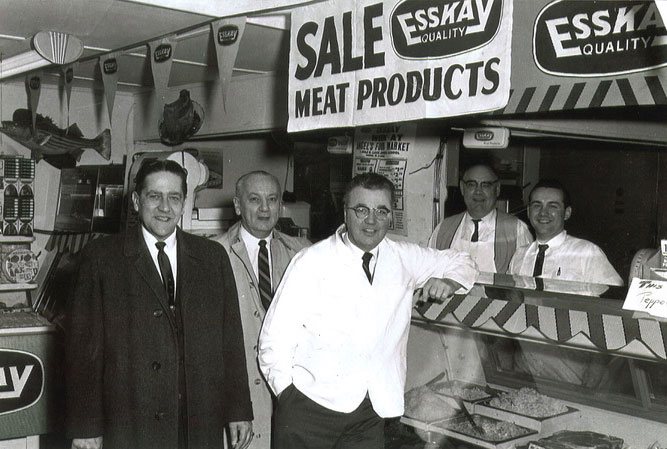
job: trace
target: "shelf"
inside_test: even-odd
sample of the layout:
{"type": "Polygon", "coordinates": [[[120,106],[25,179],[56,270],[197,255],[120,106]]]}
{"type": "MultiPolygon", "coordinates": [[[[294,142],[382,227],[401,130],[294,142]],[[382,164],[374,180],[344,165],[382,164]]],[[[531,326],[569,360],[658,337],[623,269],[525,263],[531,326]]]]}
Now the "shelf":
{"type": "Polygon", "coordinates": [[[35,238],[36,237],[20,236],[8,236],[0,235],[0,244],[5,243],[30,243],[34,242],[35,238]]]}
{"type": "Polygon", "coordinates": [[[0,292],[9,291],[32,290],[37,288],[39,284],[31,283],[11,283],[7,284],[0,284],[0,292]]]}

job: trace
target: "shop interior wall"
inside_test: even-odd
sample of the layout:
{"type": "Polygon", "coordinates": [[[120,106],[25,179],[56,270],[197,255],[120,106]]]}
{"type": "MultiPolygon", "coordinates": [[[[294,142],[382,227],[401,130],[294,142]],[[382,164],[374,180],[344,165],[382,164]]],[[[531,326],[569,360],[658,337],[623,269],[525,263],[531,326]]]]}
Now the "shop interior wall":
{"type": "MultiPolygon", "coordinates": [[[[653,148],[589,141],[559,141],[541,142],[540,174],[541,178],[555,178],[564,183],[572,198],[572,214],[565,226],[569,234],[592,241],[601,247],[622,278],[627,282],[631,261],[637,250],[644,248],[659,248],[658,222],[664,219],[664,214],[657,209],[659,197],[657,192],[658,182],[665,171],[660,169],[660,160],[664,166],[664,150],[653,148]]],[[[666,229],[663,223],[660,228],[666,229]]]]}
{"type": "Polygon", "coordinates": [[[172,87],[167,90],[163,98],[154,90],[136,94],[135,133],[134,137],[136,141],[147,141],[159,139],[158,125],[162,118],[165,104],[178,100],[180,91],[184,89],[189,91],[191,99],[201,105],[204,112],[204,118],[201,128],[194,137],[217,136],[228,134],[245,134],[255,132],[265,132],[276,129],[286,129],[287,121],[287,80],[272,74],[264,75],[247,75],[232,77],[226,98],[220,81],[215,81],[172,87]]]}
{"type": "MultiPolygon", "coordinates": [[[[109,127],[111,131],[111,157],[108,162],[93,150],[85,150],[78,162],[79,165],[90,165],[121,164],[133,150],[133,114],[134,100],[131,94],[118,91],[116,95],[111,123],[109,119],[107,106],[103,91],[74,87],[72,90],[69,111],[69,125],[76,124],[85,138],[93,138],[109,127]]],[[[36,166],[35,193],[35,230],[52,231],[58,198],[60,171],[42,159],[36,166]]],[[[37,112],[52,119],[56,126],[66,129],[68,122],[67,98],[63,87],[46,83],[42,83],[37,112]]],[[[29,109],[29,101],[25,85],[22,80],[0,83],[1,105],[1,120],[11,120],[15,110],[21,108],[29,109]]],[[[3,133],[0,133],[0,153],[4,155],[18,155],[24,157],[31,157],[31,152],[25,147],[3,133]]],[[[35,232],[35,240],[31,245],[31,250],[39,256],[40,265],[44,264],[47,254],[44,248],[50,236],[46,233],[35,232]]],[[[23,294],[18,292],[16,300],[23,294]]]]}
{"type": "Polygon", "coordinates": [[[278,178],[283,186],[283,190],[293,191],[293,163],[291,147],[284,139],[273,133],[246,136],[226,137],[213,140],[199,141],[192,141],[173,147],[166,146],[157,142],[137,142],[135,146],[135,152],[162,151],[175,151],[189,149],[196,149],[205,161],[211,161],[210,167],[222,166],[222,188],[207,188],[196,193],[195,207],[231,207],[235,189],[236,180],[245,173],[255,170],[265,170],[278,178]]]}

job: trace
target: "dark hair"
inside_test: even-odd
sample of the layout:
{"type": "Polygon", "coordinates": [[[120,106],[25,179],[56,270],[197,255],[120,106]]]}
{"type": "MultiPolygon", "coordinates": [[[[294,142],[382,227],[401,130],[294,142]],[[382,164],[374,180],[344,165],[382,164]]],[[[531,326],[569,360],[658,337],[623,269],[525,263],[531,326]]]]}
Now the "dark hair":
{"type": "Polygon", "coordinates": [[[187,195],[187,171],[180,165],[174,161],[166,159],[146,159],[140,167],[135,177],[135,191],[139,193],[143,190],[146,178],[153,173],[166,172],[174,174],[180,177],[182,182],[182,192],[184,196],[187,195]]]}
{"type": "Polygon", "coordinates": [[[371,172],[367,172],[356,176],[350,181],[346,187],[344,195],[344,201],[347,205],[350,193],[354,188],[359,187],[371,190],[385,190],[389,192],[393,202],[395,186],[387,177],[371,172]]]}
{"type": "Polygon", "coordinates": [[[541,188],[549,188],[559,190],[562,192],[564,207],[566,208],[571,206],[570,197],[569,193],[566,189],[561,182],[555,179],[542,179],[531,189],[529,196],[529,204],[532,200],[532,196],[536,189],[541,188]]]}
{"type": "Polygon", "coordinates": [[[252,176],[258,175],[265,176],[271,178],[275,182],[278,187],[279,193],[281,190],[281,186],[279,181],[276,176],[273,175],[266,171],[262,170],[256,170],[247,173],[243,175],[236,181],[235,188],[235,196],[240,199],[241,186],[246,180],[252,176]]]}

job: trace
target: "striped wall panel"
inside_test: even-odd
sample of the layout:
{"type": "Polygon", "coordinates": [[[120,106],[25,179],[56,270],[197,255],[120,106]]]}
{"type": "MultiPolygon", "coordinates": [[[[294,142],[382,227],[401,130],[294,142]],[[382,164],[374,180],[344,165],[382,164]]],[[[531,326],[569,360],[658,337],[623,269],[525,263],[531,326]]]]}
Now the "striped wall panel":
{"type": "Polygon", "coordinates": [[[667,70],[658,70],[641,75],[633,74],[627,77],[618,77],[611,79],[592,79],[588,80],[561,78],[553,78],[553,84],[515,88],[511,89],[507,106],[501,110],[495,111],[492,115],[503,115],[527,113],[538,113],[552,111],[607,107],[647,105],[667,105],[667,70]]]}

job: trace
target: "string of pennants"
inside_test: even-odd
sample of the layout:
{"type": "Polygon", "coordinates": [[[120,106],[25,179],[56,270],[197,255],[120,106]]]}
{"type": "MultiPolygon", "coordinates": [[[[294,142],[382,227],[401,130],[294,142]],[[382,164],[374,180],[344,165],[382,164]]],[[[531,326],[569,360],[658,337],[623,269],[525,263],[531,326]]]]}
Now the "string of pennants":
{"type": "MultiPolygon", "coordinates": [[[[229,91],[229,86],[240,43],[245,28],[246,16],[223,18],[210,23],[211,30],[214,34],[219,76],[224,101],[229,91]]],[[[174,35],[154,40],[147,43],[154,85],[158,98],[164,99],[167,93],[169,80],[176,46],[178,42],[178,36],[174,35]]],[[[110,52],[99,57],[99,63],[107,106],[109,121],[111,123],[113,107],[117,89],[118,79],[118,74],[121,69],[120,57],[123,52],[110,52]]],[[[33,128],[35,127],[36,115],[41,89],[42,70],[26,75],[30,108],[32,112],[33,128]]],[[[72,85],[77,62],[61,66],[67,100],[68,127],[72,85]]]]}
{"type": "Polygon", "coordinates": [[[619,309],[617,313],[607,311],[603,313],[580,310],[569,308],[565,304],[555,307],[529,303],[509,298],[496,298],[495,289],[486,289],[481,286],[475,286],[468,295],[456,295],[441,303],[421,302],[416,306],[413,318],[446,327],[465,328],[481,332],[575,347],[645,359],[667,359],[667,322],[646,318],[634,318],[631,313],[619,309]]]}

